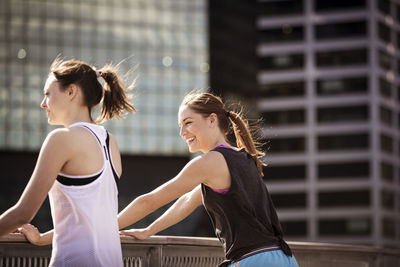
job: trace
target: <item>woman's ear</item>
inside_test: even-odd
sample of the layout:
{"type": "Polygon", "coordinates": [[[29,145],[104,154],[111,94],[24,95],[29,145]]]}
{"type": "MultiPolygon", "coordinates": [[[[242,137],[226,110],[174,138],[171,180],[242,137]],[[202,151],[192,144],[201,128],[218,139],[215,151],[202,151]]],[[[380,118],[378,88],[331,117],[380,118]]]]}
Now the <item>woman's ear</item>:
{"type": "Polygon", "coordinates": [[[76,96],[77,96],[79,88],[74,84],[70,84],[72,85],[69,85],[67,89],[66,88],[68,96],[71,102],[76,96]]]}
{"type": "Polygon", "coordinates": [[[208,119],[210,123],[210,127],[214,127],[216,126],[218,122],[218,118],[216,114],[215,113],[211,113],[208,118],[208,119]]]}

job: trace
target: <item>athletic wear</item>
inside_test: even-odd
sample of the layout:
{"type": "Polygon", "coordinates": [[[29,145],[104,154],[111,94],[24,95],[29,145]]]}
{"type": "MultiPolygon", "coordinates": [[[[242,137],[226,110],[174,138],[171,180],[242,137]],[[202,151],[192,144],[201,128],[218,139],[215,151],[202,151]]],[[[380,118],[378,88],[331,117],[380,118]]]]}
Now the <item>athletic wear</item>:
{"type": "Polygon", "coordinates": [[[53,247],[50,266],[57,267],[97,267],[101,266],[108,267],[122,267],[122,256],[117,217],[118,211],[118,191],[116,182],[119,178],[113,166],[109,145],[109,137],[107,132],[103,127],[94,124],[79,122],[69,127],[83,127],[92,133],[99,143],[103,156],[104,163],[102,169],[93,175],[81,176],[69,176],[60,173],[49,193],[50,203],[54,226],[53,247]]]}
{"type": "Polygon", "coordinates": [[[286,267],[299,267],[299,266],[294,256],[289,257],[284,254],[282,250],[278,249],[273,249],[275,250],[270,250],[252,255],[248,257],[246,257],[228,265],[230,267],[286,267]]]}
{"type": "Polygon", "coordinates": [[[288,256],[292,256],[292,252],[287,244],[283,239],[282,229],[270,196],[262,178],[259,173],[254,160],[244,149],[238,151],[230,148],[218,146],[212,150],[223,154],[230,172],[231,180],[231,186],[226,194],[220,194],[202,183],[202,193],[204,205],[215,229],[215,233],[222,243],[225,253],[228,262],[239,259],[244,255],[256,249],[267,246],[278,246],[288,256]]]}

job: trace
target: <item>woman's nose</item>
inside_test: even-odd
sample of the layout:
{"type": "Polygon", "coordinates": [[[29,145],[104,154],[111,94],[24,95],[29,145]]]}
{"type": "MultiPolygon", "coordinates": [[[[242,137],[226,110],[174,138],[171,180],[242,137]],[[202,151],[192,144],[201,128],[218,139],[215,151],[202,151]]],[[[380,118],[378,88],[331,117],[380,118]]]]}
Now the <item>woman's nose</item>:
{"type": "Polygon", "coordinates": [[[46,97],[44,97],[40,105],[41,108],[46,108],[47,107],[46,103],[45,99],[46,101],[46,97]]]}
{"type": "Polygon", "coordinates": [[[180,130],[180,135],[182,138],[185,132],[184,127],[181,127],[180,130]]]}

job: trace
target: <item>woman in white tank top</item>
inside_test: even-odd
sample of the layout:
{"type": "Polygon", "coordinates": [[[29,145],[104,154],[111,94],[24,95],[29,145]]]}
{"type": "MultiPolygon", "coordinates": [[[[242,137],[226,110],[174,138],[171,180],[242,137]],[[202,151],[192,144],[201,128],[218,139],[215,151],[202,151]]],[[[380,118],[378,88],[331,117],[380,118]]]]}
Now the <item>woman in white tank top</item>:
{"type": "Polygon", "coordinates": [[[0,236],[15,231],[18,227],[32,243],[39,245],[53,244],[53,248],[50,266],[83,266],[122,266],[122,255],[117,222],[118,204],[118,191],[117,184],[122,171],[120,155],[116,141],[103,127],[97,124],[115,117],[122,117],[124,111],[135,113],[134,107],[128,102],[129,98],[125,93],[131,86],[125,88],[117,76],[113,66],[107,65],[98,71],[93,67],[81,61],[73,60],[64,61],[58,57],[50,67],[49,75],[44,88],[44,96],[41,106],[46,111],[49,124],[65,126],[49,133],[41,148],[36,166],[28,184],[18,202],[0,216],[0,236]],[[49,193],[54,229],[41,235],[33,225],[28,224],[33,218],[45,199],[49,193]],[[101,115],[94,121],[91,116],[91,109],[102,101],[101,115]],[[104,89],[99,80],[100,76],[105,82],[104,89]]]}

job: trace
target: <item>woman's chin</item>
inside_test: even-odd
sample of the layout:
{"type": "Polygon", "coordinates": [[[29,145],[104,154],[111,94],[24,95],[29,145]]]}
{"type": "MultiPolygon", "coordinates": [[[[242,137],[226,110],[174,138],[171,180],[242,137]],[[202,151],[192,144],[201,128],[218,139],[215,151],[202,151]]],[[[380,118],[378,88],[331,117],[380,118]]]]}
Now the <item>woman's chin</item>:
{"type": "Polygon", "coordinates": [[[51,125],[55,126],[62,125],[64,125],[62,123],[54,120],[48,119],[48,124],[51,125]]]}
{"type": "Polygon", "coordinates": [[[189,152],[194,153],[199,151],[199,149],[197,147],[193,146],[189,146],[189,152]]]}

